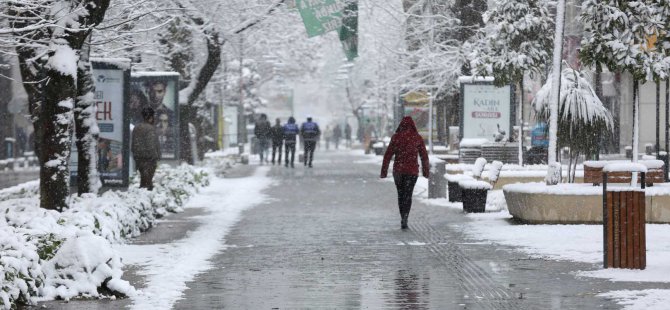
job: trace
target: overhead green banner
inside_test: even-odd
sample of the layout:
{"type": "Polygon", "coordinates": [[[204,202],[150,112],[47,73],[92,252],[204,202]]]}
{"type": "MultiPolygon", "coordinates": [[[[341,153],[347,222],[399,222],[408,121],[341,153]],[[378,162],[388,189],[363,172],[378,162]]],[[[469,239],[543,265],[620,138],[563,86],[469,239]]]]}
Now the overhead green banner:
{"type": "Polygon", "coordinates": [[[342,23],[342,13],[346,4],[345,0],[296,0],[296,5],[301,15],[307,31],[308,37],[312,37],[336,30],[340,30],[342,23]]]}
{"type": "Polygon", "coordinates": [[[339,37],[341,42],[347,59],[351,61],[358,56],[358,0],[346,0],[346,5],[343,11],[342,22],[339,32],[339,37]]]}

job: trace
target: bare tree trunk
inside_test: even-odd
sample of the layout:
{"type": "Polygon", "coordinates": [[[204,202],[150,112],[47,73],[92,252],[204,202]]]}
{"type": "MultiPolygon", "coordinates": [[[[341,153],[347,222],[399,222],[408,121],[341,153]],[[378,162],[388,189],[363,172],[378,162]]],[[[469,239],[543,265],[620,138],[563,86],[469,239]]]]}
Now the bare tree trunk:
{"type": "Polygon", "coordinates": [[[86,61],[79,61],[77,76],[77,91],[76,106],[74,110],[75,133],[78,156],[77,190],[79,195],[87,193],[97,194],[100,187],[100,182],[97,167],[97,156],[96,152],[97,148],[98,130],[95,114],[96,108],[94,98],[94,94],[95,86],[93,81],[90,62],[86,61]]]}
{"type": "MultiPolygon", "coordinates": [[[[12,115],[9,111],[9,104],[13,94],[12,95],[11,81],[6,78],[0,78],[0,159],[3,158],[8,151],[5,147],[5,138],[12,137],[13,128],[14,124],[12,115]]],[[[5,76],[12,76],[8,69],[4,68],[0,68],[0,73],[5,76]]],[[[6,64],[5,57],[0,57],[0,64],[6,64]]]]}
{"type": "Polygon", "coordinates": [[[44,129],[42,148],[39,158],[41,168],[40,173],[40,181],[41,207],[47,209],[53,209],[61,211],[67,208],[66,199],[69,193],[69,171],[68,167],[70,156],[71,136],[74,98],[76,94],[76,85],[74,77],[64,74],[51,68],[46,71],[48,80],[45,87],[45,100],[41,110],[40,124],[44,129]]]}

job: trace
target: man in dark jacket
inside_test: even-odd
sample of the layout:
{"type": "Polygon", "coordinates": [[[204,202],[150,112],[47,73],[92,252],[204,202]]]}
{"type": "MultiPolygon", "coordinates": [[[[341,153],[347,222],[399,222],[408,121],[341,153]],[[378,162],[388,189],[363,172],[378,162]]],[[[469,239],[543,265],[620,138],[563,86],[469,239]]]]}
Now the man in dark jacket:
{"type": "Polygon", "coordinates": [[[290,159],[290,164],[293,169],[294,164],[296,145],[296,138],[299,133],[299,129],[293,117],[289,117],[288,123],[284,125],[283,129],[284,134],[283,138],[284,138],[286,157],[285,162],[285,166],[288,167],[289,165],[289,152],[291,156],[290,159]]]}
{"type": "Polygon", "coordinates": [[[277,153],[278,156],[277,161],[278,164],[281,165],[282,150],[282,146],[284,138],[284,129],[280,123],[280,119],[277,117],[275,125],[271,128],[272,150],[272,164],[275,165],[275,154],[277,153]]]}
{"type": "Polygon", "coordinates": [[[313,122],[311,117],[307,117],[307,121],[301,125],[301,128],[300,132],[302,140],[304,144],[304,165],[312,168],[313,157],[316,144],[319,139],[321,133],[319,127],[317,123],[313,122]]]}
{"type": "Polygon", "coordinates": [[[268,148],[269,140],[270,139],[271,125],[267,118],[266,114],[261,114],[259,120],[255,123],[254,133],[257,138],[258,143],[258,147],[260,158],[260,162],[262,165],[264,161],[268,163],[268,159],[263,155],[268,148]]]}
{"type": "Polygon", "coordinates": [[[382,178],[386,178],[391,158],[394,157],[393,173],[394,181],[398,194],[399,209],[401,217],[401,229],[408,229],[408,217],[411,207],[413,190],[419,175],[419,171],[418,156],[421,159],[422,173],[424,177],[429,178],[429,159],[423,139],[419,134],[412,118],[406,115],[402,120],[393,136],[384,156],[380,176],[382,178]]]}
{"type": "Polygon", "coordinates": [[[340,140],[342,136],[342,130],[340,124],[338,124],[334,127],[332,135],[332,139],[335,145],[335,149],[338,149],[340,140]]]}
{"type": "Polygon", "coordinates": [[[142,115],[144,122],[134,127],[132,134],[131,150],[138,170],[140,174],[140,187],[145,188],[149,190],[153,190],[153,179],[158,161],[161,156],[160,145],[157,130],[154,125],[155,119],[155,110],[149,106],[142,109],[142,115]]]}
{"type": "Polygon", "coordinates": [[[352,129],[348,122],[345,124],[344,133],[344,137],[346,141],[346,147],[350,148],[352,145],[352,129]]]}

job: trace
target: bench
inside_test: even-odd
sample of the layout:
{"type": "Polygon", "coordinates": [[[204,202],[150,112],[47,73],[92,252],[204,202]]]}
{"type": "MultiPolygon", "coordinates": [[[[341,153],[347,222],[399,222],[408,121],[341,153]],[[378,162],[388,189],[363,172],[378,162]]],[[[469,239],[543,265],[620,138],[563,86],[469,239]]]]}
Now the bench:
{"type": "MultiPolygon", "coordinates": [[[[603,167],[610,163],[620,162],[618,161],[584,161],[584,174],[583,183],[591,183],[595,186],[602,184],[603,179],[603,167]]],[[[647,186],[652,186],[656,183],[663,183],[665,180],[664,175],[664,162],[661,160],[640,160],[639,162],[647,167],[648,170],[646,176],[645,182],[647,186]]],[[[610,172],[607,179],[608,183],[630,183],[632,179],[632,172],[610,172]]],[[[640,181],[640,177],[638,174],[638,182],[640,181]]],[[[624,163],[629,161],[620,161],[624,163]]]]}

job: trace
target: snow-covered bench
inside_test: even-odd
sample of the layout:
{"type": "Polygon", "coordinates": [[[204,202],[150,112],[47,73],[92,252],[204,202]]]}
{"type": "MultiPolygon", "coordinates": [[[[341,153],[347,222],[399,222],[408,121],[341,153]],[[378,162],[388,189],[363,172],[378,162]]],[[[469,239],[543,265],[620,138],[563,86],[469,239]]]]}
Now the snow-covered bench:
{"type": "MultiPolygon", "coordinates": [[[[601,184],[603,180],[603,167],[608,164],[615,163],[625,163],[630,161],[584,161],[584,183],[591,183],[595,186],[601,184]]],[[[661,160],[640,160],[639,162],[647,167],[645,182],[647,186],[651,186],[655,183],[662,183],[665,181],[664,176],[664,162],[661,160]]],[[[629,172],[610,172],[608,175],[608,183],[631,183],[632,174],[629,172]]],[[[638,174],[638,182],[640,176],[638,174]]]]}

